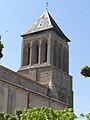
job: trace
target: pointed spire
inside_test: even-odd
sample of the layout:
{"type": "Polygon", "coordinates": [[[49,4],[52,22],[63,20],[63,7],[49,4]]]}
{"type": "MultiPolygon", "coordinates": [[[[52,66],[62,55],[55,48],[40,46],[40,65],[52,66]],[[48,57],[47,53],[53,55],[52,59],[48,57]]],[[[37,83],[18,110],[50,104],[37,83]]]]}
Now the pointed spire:
{"type": "Polygon", "coordinates": [[[37,21],[33,23],[31,27],[30,25],[30,27],[27,31],[22,34],[22,36],[29,34],[30,34],[42,31],[50,29],[55,29],[53,30],[57,31],[58,35],[59,33],[61,37],[67,40],[67,42],[71,42],[70,41],[64,34],[60,28],[52,17],[47,10],[36,20],[37,21]]]}

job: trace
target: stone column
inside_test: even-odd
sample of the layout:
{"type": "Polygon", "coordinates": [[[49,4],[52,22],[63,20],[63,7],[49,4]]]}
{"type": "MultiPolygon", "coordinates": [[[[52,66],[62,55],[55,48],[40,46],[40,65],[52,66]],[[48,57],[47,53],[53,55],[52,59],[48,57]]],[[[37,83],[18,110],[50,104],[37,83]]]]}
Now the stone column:
{"type": "Polygon", "coordinates": [[[21,63],[20,67],[24,66],[23,65],[23,52],[24,44],[24,40],[22,40],[21,51],[21,63]]]}
{"type": "Polygon", "coordinates": [[[51,59],[51,35],[49,35],[49,37],[47,39],[47,63],[50,63],[51,59]]]}
{"type": "Polygon", "coordinates": [[[41,45],[42,41],[40,41],[39,44],[39,62],[37,63],[41,64],[41,45]]]}
{"type": "Polygon", "coordinates": [[[31,42],[30,45],[30,67],[33,63],[33,47],[32,49],[33,42],[31,42]]]}

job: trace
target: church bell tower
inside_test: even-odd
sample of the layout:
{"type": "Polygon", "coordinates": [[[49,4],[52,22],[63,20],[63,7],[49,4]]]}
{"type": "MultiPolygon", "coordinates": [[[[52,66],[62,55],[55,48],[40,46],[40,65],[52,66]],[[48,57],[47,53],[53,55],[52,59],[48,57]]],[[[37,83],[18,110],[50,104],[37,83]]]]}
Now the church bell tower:
{"type": "Polygon", "coordinates": [[[30,28],[25,32],[22,35],[23,40],[22,41],[21,60],[21,65],[19,71],[18,69],[18,73],[28,78],[38,82],[46,86],[48,86],[48,94],[46,94],[50,97],[52,97],[61,101],[69,105],[69,107],[73,107],[73,100],[72,81],[72,76],[69,75],[69,49],[68,42],[70,42],[70,41],[61,30],[47,10],[43,13],[43,15],[39,17],[36,22],[34,22],[30,28]]]}

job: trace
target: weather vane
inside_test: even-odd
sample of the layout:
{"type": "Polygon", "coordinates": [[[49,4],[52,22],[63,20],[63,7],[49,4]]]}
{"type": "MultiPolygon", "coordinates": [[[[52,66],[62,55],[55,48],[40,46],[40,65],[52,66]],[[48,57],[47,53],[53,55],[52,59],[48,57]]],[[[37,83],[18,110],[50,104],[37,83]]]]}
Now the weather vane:
{"type": "Polygon", "coordinates": [[[46,10],[48,10],[48,1],[46,1],[46,10]]]}

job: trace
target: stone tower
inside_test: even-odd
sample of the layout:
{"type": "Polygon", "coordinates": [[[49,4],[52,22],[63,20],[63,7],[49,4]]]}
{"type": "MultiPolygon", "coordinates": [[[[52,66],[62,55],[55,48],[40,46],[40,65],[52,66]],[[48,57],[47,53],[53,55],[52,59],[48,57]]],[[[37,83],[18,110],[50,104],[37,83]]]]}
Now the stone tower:
{"type": "Polygon", "coordinates": [[[21,60],[21,65],[19,71],[18,69],[18,73],[24,76],[40,83],[46,86],[48,86],[48,96],[59,100],[69,105],[69,107],[73,107],[73,100],[72,81],[72,76],[69,75],[69,49],[68,42],[70,42],[70,41],[61,30],[56,23],[47,10],[43,13],[43,15],[39,17],[39,18],[27,31],[22,34],[23,39],[22,43],[21,60]]]}

